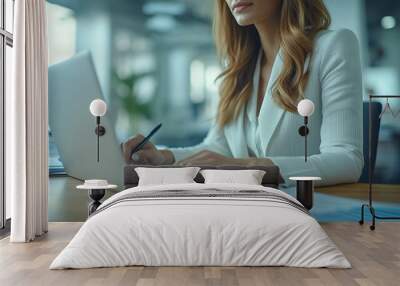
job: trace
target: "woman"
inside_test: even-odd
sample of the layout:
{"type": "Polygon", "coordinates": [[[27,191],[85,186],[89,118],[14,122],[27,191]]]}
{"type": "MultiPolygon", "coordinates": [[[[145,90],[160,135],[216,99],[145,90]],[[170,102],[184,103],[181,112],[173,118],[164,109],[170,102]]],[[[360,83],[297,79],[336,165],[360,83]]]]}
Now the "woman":
{"type": "MultiPolygon", "coordinates": [[[[215,33],[217,48],[225,69],[221,75],[220,98],[217,120],[203,143],[194,147],[160,150],[150,143],[141,151],[133,155],[133,163],[196,165],[213,164],[250,166],[255,165],[278,165],[286,184],[290,183],[288,176],[320,176],[322,185],[356,182],[361,174],[363,165],[362,144],[362,78],[358,42],[353,33],[347,30],[329,31],[330,16],[322,0],[216,0],[215,33]],[[304,162],[304,140],[297,131],[303,120],[296,112],[297,103],[305,97],[315,102],[315,112],[310,119],[309,150],[309,162],[304,162]]],[[[123,147],[126,161],[132,162],[129,153],[143,137],[139,135],[127,141],[123,147]]]]}

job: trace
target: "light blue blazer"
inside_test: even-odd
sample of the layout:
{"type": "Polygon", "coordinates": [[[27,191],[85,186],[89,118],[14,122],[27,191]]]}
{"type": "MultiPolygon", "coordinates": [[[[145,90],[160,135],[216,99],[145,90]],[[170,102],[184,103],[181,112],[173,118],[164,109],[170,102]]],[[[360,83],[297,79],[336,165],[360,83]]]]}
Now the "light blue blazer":
{"type": "MultiPolygon", "coordinates": [[[[283,64],[280,52],[275,60],[263,103],[258,117],[261,137],[261,147],[264,152],[264,157],[270,159],[279,167],[286,185],[292,185],[289,176],[318,176],[322,178],[318,185],[332,185],[342,183],[349,183],[358,181],[363,168],[362,99],[362,78],[359,47],[356,36],[350,30],[322,31],[316,39],[313,56],[309,62],[310,75],[307,87],[305,91],[305,97],[313,101],[315,105],[315,111],[309,120],[310,133],[308,139],[308,147],[309,157],[306,163],[304,159],[304,138],[298,134],[298,129],[303,123],[303,118],[296,113],[287,112],[278,106],[272,99],[272,87],[282,68],[283,64]]],[[[186,148],[175,148],[171,149],[177,161],[202,150],[208,150],[236,158],[248,158],[249,154],[245,132],[245,107],[236,119],[221,130],[214,124],[205,140],[199,145],[186,148]]],[[[255,77],[260,76],[255,72],[255,77]]]]}

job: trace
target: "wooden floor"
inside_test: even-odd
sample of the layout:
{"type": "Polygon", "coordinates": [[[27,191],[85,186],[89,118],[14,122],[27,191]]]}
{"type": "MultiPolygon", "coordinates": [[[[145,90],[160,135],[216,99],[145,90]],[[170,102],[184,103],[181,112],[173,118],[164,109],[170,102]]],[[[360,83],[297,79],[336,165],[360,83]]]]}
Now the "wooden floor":
{"type": "Polygon", "coordinates": [[[67,285],[133,285],[142,286],[165,285],[169,286],[190,285],[222,285],[233,286],[238,285],[247,286],[278,285],[360,285],[364,286],[377,285],[387,286],[400,285],[400,223],[379,223],[375,232],[370,231],[367,225],[361,226],[355,223],[345,223],[323,224],[324,229],[352,263],[353,268],[348,270],[330,269],[308,269],[277,267],[158,267],[135,267],[81,270],[48,270],[48,266],[55,257],[70,240],[80,227],[82,223],[50,223],[50,230],[48,234],[32,243],[28,244],[10,244],[7,238],[0,241],[0,285],[5,286],[30,285],[52,285],[56,286],[67,285]]]}

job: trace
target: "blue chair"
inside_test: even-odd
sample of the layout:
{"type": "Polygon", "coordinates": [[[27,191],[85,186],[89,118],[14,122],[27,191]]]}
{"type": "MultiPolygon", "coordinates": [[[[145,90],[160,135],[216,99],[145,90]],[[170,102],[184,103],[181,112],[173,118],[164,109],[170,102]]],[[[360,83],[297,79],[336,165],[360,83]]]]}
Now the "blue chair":
{"type": "Polygon", "coordinates": [[[369,104],[371,104],[371,156],[372,154],[371,162],[372,174],[374,171],[377,153],[378,144],[380,127],[380,115],[382,111],[382,104],[379,102],[363,102],[363,144],[364,162],[364,166],[362,174],[359,181],[363,183],[368,183],[368,177],[369,143],[369,129],[370,125],[369,118],[369,104]]]}

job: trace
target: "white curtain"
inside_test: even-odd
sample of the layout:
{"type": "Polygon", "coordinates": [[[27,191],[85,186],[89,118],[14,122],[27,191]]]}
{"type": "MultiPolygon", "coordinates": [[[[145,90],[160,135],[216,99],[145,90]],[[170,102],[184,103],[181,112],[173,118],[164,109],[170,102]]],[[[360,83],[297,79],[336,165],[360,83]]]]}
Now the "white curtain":
{"type": "Polygon", "coordinates": [[[48,208],[47,204],[48,184],[48,94],[47,72],[48,62],[47,33],[45,9],[45,0],[17,0],[15,4],[14,60],[13,81],[13,91],[10,97],[6,98],[6,187],[11,189],[11,233],[10,242],[27,242],[32,240],[46,232],[48,228],[48,208]]]}

